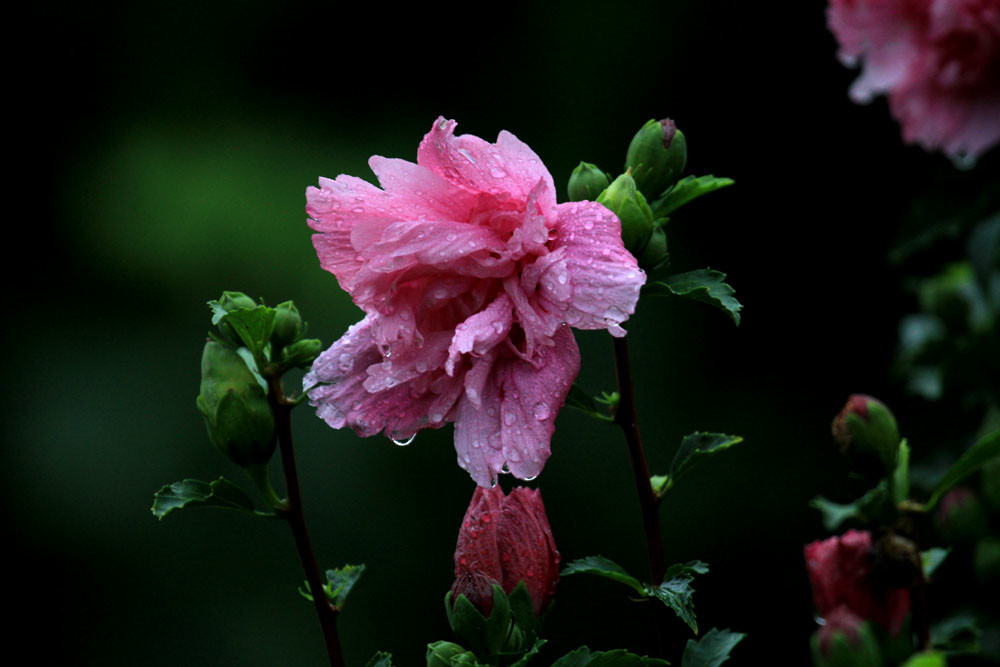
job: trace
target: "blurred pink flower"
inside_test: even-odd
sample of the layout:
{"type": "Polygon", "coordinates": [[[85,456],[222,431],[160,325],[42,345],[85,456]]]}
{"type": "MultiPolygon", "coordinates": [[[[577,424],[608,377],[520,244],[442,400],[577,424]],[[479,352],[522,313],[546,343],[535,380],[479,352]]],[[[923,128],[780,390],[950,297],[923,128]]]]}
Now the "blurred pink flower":
{"type": "Polygon", "coordinates": [[[416,163],[374,156],[368,161],[383,189],[346,174],[307,189],[307,212],[321,266],[333,274],[366,316],[319,357],[303,381],[318,415],[334,428],[349,426],[365,438],[382,431],[396,440],[407,439],[419,430],[454,422],[458,462],[479,485],[490,486],[502,470],[526,480],[539,474],[548,458],[555,419],[579,370],[580,355],[569,325],[582,329],[607,329],[614,337],[626,334],[620,325],[633,312],[645,275],[622,244],[619,220],[602,205],[588,201],[557,204],[551,175],[532,149],[504,130],[494,145],[471,135],[454,136],[455,122],[439,118],[419,146],[416,163]]]}
{"type": "Polygon", "coordinates": [[[904,588],[888,588],[873,576],[873,564],[874,556],[871,535],[866,531],[849,530],[844,535],[813,542],[803,549],[813,593],[815,606],[819,615],[826,618],[842,607],[862,618],[880,625],[894,635],[899,632],[909,611],[910,603],[908,590],[904,588]]]}
{"type": "Polygon", "coordinates": [[[560,556],[555,544],[539,491],[521,487],[514,488],[508,497],[499,486],[490,489],[476,488],[462,523],[455,551],[455,582],[452,588],[453,595],[466,594],[485,616],[492,607],[492,591],[482,581],[496,581],[508,595],[523,580],[532,599],[536,616],[541,614],[551,602],[559,577],[560,556]]]}
{"type": "Polygon", "coordinates": [[[827,16],[829,26],[839,42],[839,59],[850,67],[862,63],[862,74],[851,86],[850,95],[856,102],[867,103],[877,94],[887,93],[891,112],[901,125],[904,142],[918,144],[927,150],[940,150],[956,161],[972,161],[1000,140],[1000,0],[830,0],[827,16]]]}

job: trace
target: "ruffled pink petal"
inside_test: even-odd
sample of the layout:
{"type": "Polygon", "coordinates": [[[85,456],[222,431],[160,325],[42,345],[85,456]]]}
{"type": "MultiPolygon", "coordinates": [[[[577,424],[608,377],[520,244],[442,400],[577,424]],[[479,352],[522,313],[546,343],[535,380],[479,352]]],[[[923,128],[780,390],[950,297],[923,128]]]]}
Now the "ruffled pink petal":
{"type": "Polygon", "coordinates": [[[493,363],[491,375],[482,388],[478,407],[466,396],[459,401],[456,416],[455,442],[459,463],[481,487],[492,485],[504,467],[519,479],[531,479],[539,474],[550,454],[550,443],[556,415],[564,403],[569,390],[579,371],[580,359],[579,351],[572,333],[566,326],[554,334],[554,345],[538,351],[535,364],[516,357],[505,357],[493,363]]]}
{"type": "Polygon", "coordinates": [[[546,192],[541,201],[542,210],[546,212],[555,206],[555,190],[551,175],[534,152],[509,132],[501,132],[495,145],[471,135],[454,136],[456,121],[439,118],[422,141],[418,150],[418,164],[434,171],[449,181],[472,192],[487,192],[495,194],[509,194],[524,201],[539,181],[546,183],[546,192]]]}
{"type": "Polygon", "coordinates": [[[463,322],[457,325],[447,353],[446,372],[450,375],[454,375],[455,364],[463,354],[471,353],[480,357],[504,340],[509,333],[513,322],[513,307],[508,297],[502,293],[485,309],[471,316],[463,322]]]}
{"type": "Polygon", "coordinates": [[[384,361],[371,333],[371,316],[349,328],[345,335],[319,356],[303,380],[303,386],[307,388],[310,404],[317,408],[317,415],[334,428],[351,427],[363,438],[382,432],[396,439],[408,437],[421,428],[442,424],[428,424],[428,413],[438,394],[433,391],[431,379],[438,369],[429,367],[427,373],[413,375],[407,372],[407,379],[374,394],[364,387],[370,376],[370,369],[378,369],[384,361]]]}
{"type": "Polygon", "coordinates": [[[453,185],[433,171],[417,164],[401,159],[374,156],[369,159],[369,165],[385,191],[391,195],[393,205],[408,212],[403,219],[418,219],[422,214],[431,219],[438,219],[460,221],[467,220],[476,199],[475,195],[467,190],[453,185]]]}
{"type": "Polygon", "coordinates": [[[564,266],[553,267],[554,282],[541,281],[540,293],[551,304],[561,303],[565,296],[564,286],[570,283],[573,295],[562,311],[565,321],[574,327],[582,329],[607,329],[613,336],[622,337],[627,332],[620,326],[634,311],[640,290],[646,279],[645,273],[639,268],[636,260],[623,246],[619,221],[616,216],[603,206],[594,202],[584,201],[559,205],[555,239],[553,249],[564,253],[564,266]]]}

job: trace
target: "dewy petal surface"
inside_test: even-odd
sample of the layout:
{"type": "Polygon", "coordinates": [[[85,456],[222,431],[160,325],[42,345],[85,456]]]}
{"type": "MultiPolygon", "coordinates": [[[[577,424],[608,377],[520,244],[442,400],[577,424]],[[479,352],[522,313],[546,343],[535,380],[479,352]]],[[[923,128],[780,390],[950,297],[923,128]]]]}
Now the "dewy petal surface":
{"type": "Polygon", "coordinates": [[[579,370],[579,352],[569,325],[583,329],[605,328],[615,336],[625,335],[621,325],[633,311],[645,276],[622,244],[618,219],[600,204],[586,202],[557,205],[552,177],[536,154],[512,134],[502,131],[494,144],[470,135],[455,135],[456,122],[438,119],[418,147],[417,162],[374,156],[368,161],[381,187],[345,174],[307,189],[307,212],[320,265],[333,274],[366,316],[315,361],[303,384],[318,415],[334,428],[350,427],[364,437],[381,432],[398,439],[454,421],[457,459],[479,485],[491,485],[502,471],[526,479],[538,475],[548,458],[555,419],[579,370]]]}

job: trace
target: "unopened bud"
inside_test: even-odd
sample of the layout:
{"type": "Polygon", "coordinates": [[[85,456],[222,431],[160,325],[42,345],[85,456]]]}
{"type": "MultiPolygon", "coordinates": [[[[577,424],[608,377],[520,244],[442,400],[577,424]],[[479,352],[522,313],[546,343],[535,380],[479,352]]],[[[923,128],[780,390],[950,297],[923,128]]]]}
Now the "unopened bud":
{"type": "Polygon", "coordinates": [[[443,641],[438,641],[428,645],[426,656],[427,663],[427,667],[452,667],[460,656],[470,655],[473,659],[471,664],[475,664],[474,655],[469,652],[463,647],[455,643],[443,641]]]}
{"type": "Polygon", "coordinates": [[[210,340],[204,348],[201,366],[202,374],[200,392],[195,403],[204,418],[210,439],[214,445],[235,463],[241,466],[263,464],[270,460],[276,446],[275,421],[263,389],[237,351],[210,340]]]}
{"type": "Polygon", "coordinates": [[[959,487],[951,490],[942,498],[935,516],[935,524],[942,537],[950,544],[971,544],[988,532],[989,526],[989,519],[985,510],[976,493],[966,488],[959,487]]]}
{"type": "Polygon", "coordinates": [[[483,616],[489,617],[493,607],[493,585],[498,582],[477,571],[475,572],[464,571],[456,576],[456,579],[451,588],[453,605],[460,595],[464,595],[483,616]]]}
{"type": "Polygon", "coordinates": [[[811,644],[814,666],[819,667],[882,667],[882,659],[878,644],[868,623],[845,607],[840,607],[825,617],[823,626],[812,637],[811,644]]]}
{"type": "Polygon", "coordinates": [[[491,609],[488,615],[483,614],[464,593],[456,596],[450,590],[445,599],[446,613],[451,627],[456,636],[468,646],[478,655],[484,657],[497,655],[506,642],[509,634],[512,615],[507,596],[499,585],[495,582],[490,585],[493,592],[491,609]]]}
{"type": "Polygon", "coordinates": [[[569,201],[594,201],[609,184],[609,176],[595,165],[581,161],[571,174],[567,189],[569,201]]]}
{"type": "Polygon", "coordinates": [[[219,332],[223,339],[235,345],[239,346],[244,344],[240,337],[229,323],[219,319],[224,315],[239,310],[256,308],[258,304],[244,293],[235,291],[224,291],[221,297],[216,302],[210,302],[217,313],[212,322],[217,324],[219,332]]]}
{"type": "Polygon", "coordinates": [[[649,199],[654,199],[679,179],[686,165],[686,139],[671,119],[649,120],[637,133],[628,147],[625,168],[631,171],[639,190],[649,199]]]}
{"type": "Polygon", "coordinates": [[[616,214],[621,223],[622,237],[625,248],[634,254],[639,253],[646,244],[653,230],[653,214],[643,194],[636,189],[636,182],[628,172],[621,175],[599,195],[597,201],[616,214]]]}
{"type": "Polygon", "coordinates": [[[890,473],[894,470],[898,453],[900,438],[896,421],[893,415],[884,404],[871,396],[855,394],[849,397],[844,407],[832,422],[831,428],[834,439],[839,445],[842,453],[852,456],[873,457],[881,462],[886,472],[890,473]]]}
{"type": "Polygon", "coordinates": [[[303,332],[303,322],[298,310],[292,301],[287,301],[276,305],[275,310],[275,318],[271,336],[271,340],[275,347],[282,348],[297,341],[303,332]]]}
{"type": "Polygon", "coordinates": [[[322,351],[322,342],[318,339],[302,339],[282,349],[281,356],[282,362],[290,366],[304,368],[310,365],[322,351]]]}

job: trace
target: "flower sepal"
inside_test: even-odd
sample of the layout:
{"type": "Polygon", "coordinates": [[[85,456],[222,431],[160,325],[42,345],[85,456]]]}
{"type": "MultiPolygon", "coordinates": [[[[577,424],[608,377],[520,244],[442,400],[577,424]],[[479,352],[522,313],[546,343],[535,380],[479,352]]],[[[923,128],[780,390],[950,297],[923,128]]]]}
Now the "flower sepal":
{"type": "Polygon", "coordinates": [[[614,180],[598,197],[596,201],[612,211],[618,218],[621,224],[621,236],[625,248],[634,255],[639,254],[646,245],[653,231],[653,213],[643,193],[638,190],[636,182],[630,172],[626,172],[614,180]]]}
{"type": "Polygon", "coordinates": [[[814,634],[810,643],[814,666],[819,667],[880,667],[884,664],[879,643],[871,629],[870,624],[843,608],[831,614],[825,620],[825,625],[814,634]]]}
{"type": "Polygon", "coordinates": [[[452,667],[456,665],[477,665],[478,662],[472,652],[457,644],[450,642],[442,641],[438,641],[428,645],[426,657],[427,663],[427,667],[452,667]]]}
{"type": "Polygon", "coordinates": [[[498,655],[504,647],[511,629],[512,614],[508,598],[498,583],[492,583],[492,596],[487,615],[483,614],[463,592],[455,596],[451,590],[445,595],[445,606],[449,624],[456,636],[466,644],[478,657],[483,658],[498,655]]]}

